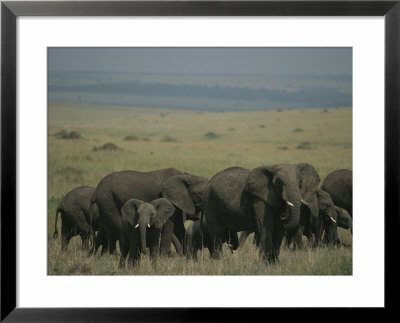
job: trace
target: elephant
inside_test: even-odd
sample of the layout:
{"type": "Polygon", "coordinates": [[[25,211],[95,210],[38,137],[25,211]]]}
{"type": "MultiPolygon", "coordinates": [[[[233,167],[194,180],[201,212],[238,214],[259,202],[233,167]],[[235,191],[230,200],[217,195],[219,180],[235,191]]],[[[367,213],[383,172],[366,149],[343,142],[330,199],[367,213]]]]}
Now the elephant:
{"type": "Polygon", "coordinates": [[[122,228],[121,215],[121,208],[128,200],[132,198],[148,202],[163,197],[173,204],[175,208],[174,215],[170,217],[162,229],[161,234],[161,241],[160,252],[165,254],[169,252],[174,233],[181,245],[179,248],[181,251],[185,232],[184,221],[188,219],[196,220],[200,211],[201,198],[203,190],[208,180],[206,178],[182,172],[172,168],[167,168],[154,171],[146,172],[142,172],[130,170],[111,173],[103,178],[97,186],[92,203],[96,203],[99,209],[100,223],[100,227],[99,238],[95,240],[94,253],[101,244],[110,253],[115,252],[116,247],[116,243],[120,238],[120,233],[122,228]]]}
{"type": "Polygon", "coordinates": [[[289,247],[294,237],[294,247],[302,248],[302,236],[305,235],[312,247],[318,247],[323,237],[326,244],[330,245],[337,242],[337,223],[338,217],[336,208],[329,194],[326,192],[318,188],[306,200],[310,207],[308,208],[303,208],[301,212],[299,227],[297,232],[286,232],[286,245],[289,247]]]}
{"type": "Polygon", "coordinates": [[[80,186],[67,193],[61,200],[56,209],[55,230],[53,236],[55,240],[58,236],[58,232],[57,225],[58,215],[60,212],[62,221],[61,230],[61,247],[63,251],[67,250],[71,238],[77,235],[80,235],[82,240],[82,245],[86,250],[89,245],[89,240],[90,234],[96,232],[99,228],[99,212],[96,204],[91,205],[91,200],[95,191],[95,187],[84,186],[80,186]]]}
{"type": "Polygon", "coordinates": [[[345,229],[352,229],[352,218],[348,212],[348,211],[343,208],[336,206],[335,207],[338,216],[337,219],[337,226],[345,229]]]}
{"type": "Polygon", "coordinates": [[[336,170],[328,174],[322,184],[321,188],[325,191],[329,193],[333,201],[336,206],[344,208],[350,215],[352,218],[352,170],[342,169],[340,170],[336,170]]]}
{"type": "Polygon", "coordinates": [[[352,229],[352,220],[348,212],[344,209],[335,205],[329,193],[321,189],[317,189],[315,192],[315,197],[318,202],[318,209],[317,213],[310,212],[306,214],[302,213],[301,216],[299,229],[296,235],[286,235],[286,244],[289,246],[294,236],[295,238],[295,242],[294,247],[302,248],[302,235],[304,234],[312,245],[314,247],[318,246],[321,241],[328,245],[340,245],[341,243],[337,233],[337,227],[341,227],[345,229],[352,229]]]}
{"type": "Polygon", "coordinates": [[[141,254],[146,254],[148,246],[150,250],[150,256],[154,260],[158,254],[159,248],[159,240],[162,227],[174,213],[175,209],[173,205],[165,198],[160,198],[150,202],[146,202],[136,199],[130,199],[121,207],[121,215],[122,228],[119,239],[121,252],[119,266],[120,268],[124,266],[126,257],[129,252],[129,264],[134,266],[139,260],[141,254]]]}
{"type": "MultiPolygon", "coordinates": [[[[204,220],[202,225],[201,222],[202,220],[198,220],[194,222],[187,228],[185,238],[185,244],[184,242],[186,256],[189,258],[194,258],[197,262],[197,252],[205,247],[210,250],[211,242],[209,233],[207,225],[204,220]]],[[[224,237],[222,237],[222,243],[226,242],[229,246],[231,252],[238,249],[239,245],[238,237],[237,232],[233,231],[228,231],[224,237]]]]}
{"type": "Polygon", "coordinates": [[[278,259],[284,231],[296,231],[299,225],[300,217],[300,210],[301,206],[308,207],[303,199],[314,193],[320,181],[318,173],[313,166],[307,163],[283,164],[257,167],[252,170],[239,167],[233,167],[225,169],[214,175],[204,189],[202,204],[211,239],[211,245],[210,252],[213,258],[219,258],[222,244],[222,237],[229,231],[255,231],[259,235],[260,243],[260,254],[266,263],[273,263],[278,259]]]}

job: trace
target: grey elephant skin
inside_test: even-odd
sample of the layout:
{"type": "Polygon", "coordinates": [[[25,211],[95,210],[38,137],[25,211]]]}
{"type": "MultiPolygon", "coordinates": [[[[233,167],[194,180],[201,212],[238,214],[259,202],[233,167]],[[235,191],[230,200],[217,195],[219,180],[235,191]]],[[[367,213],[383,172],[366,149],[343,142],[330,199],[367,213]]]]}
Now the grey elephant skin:
{"type": "Polygon", "coordinates": [[[67,193],[61,200],[56,210],[55,231],[52,238],[57,238],[58,236],[57,222],[58,218],[58,214],[61,214],[61,219],[62,223],[61,228],[61,242],[62,250],[66,250],[72,237],[80,234],[82,241],[82,246],[88,249],[89,237],[92,232],[95,233],[99,228],[99,222],[98,224],[99,216],[98,209],[96,204],[91,205],[91,200],[95,191],[95,187],[84,186],[80,186],[67,193]]]}
{"type": "MultiPolygon", "coordinates": [[[[289,248],[293,242],[294,249],[303,247],[302,236],[306,236],[312,247],[316,247],[320,245],[324,236],[324,243],[329,245],[338,244],[337,226],[346,226],[350,225],[347,216],[346,218],[347,211],[344,210],[335,206],[329,194],[321,189],[316,189],[313,194],[310,194],[303,199],[308,205],[308,207],[301,206],[299,226],[297,231],[286,232],[286,244],[289,248]]],[[[240,240],[240,244],[242,246],[248,235],[252,233],[251,231],[245,231],[241,233],[240,240]]],[[[255,234],[255,241],[257,245],[259,242],[255,234]]]]}
{"type": "Polygon", "coordinates": [[[116,246],[116,241],[119,240],[122,227],[121,216],[121,208],[131,198],[149,202],[161,197],[165,198],[175,206],[175,213],[171,216],[163,227],[161,234],[161,252],[168,253],[171,245],[173,233],[175,234],[181,245],[183,242],[185,231],[184,225],[185,215],[190,219],[197,219],[196,215],[200,208],[201,195],[208,179],[202,177],[184,173],[172,168],[168,168],[149,172],[142,172],[130,170],[112,173],[102,179],[97,186],[93,201],[98,205],[100,218],[100,231],[95,243],[94,253],[101,244],[110,253],[114,253],[116,246]]]}
{"type": "Polygon", "coordinates": [[[320,189],[316,189],[314,194],[309,195],[305,201],[311,206],[308,208],[303,208],[301,214],[298,231],[294,233],[286,233],[286,245],[289,247],[294,238],[294,247],[302,248],[303,245],[302,240],[302,235],[306,236],[312,247],[317,247],[323,242],[328,245],[339,244],[339,239],[337,234],[338,214],[336,207],[333,202],[333,201],[328,193],[320,189]]]}
{"type": "MultiPolygon", "coordinates": [[[[203,225],[200,219],[194,222],[187,228],[185,238],[185,244],[184,242],[186,256],[193,259],[198,260],[197,254],[200,249],[206,248],[210,251],[212,246],[211,239],[208,230],[207,224],[203,220],[203,225]]],[[[228,231],[221,239],[224,244],[224,242],[228,243],[231,253],[239,247],[239,244],[237,232],[233,231],[228,231]]]]}
{"type": "Polygon", "coordinates": [[[121,209],[122,217],[122,228],[120,238],[120,243],[121,253],[119,267],[125,266],[125,259],[129,252],[129,264],[133,265],[138,262],[141,254],[146,254],[148,246],[150,250],[150,255],[154,261],[158,254],[159,248],[159,240],[162,227],[174,213],[175,209],[171,203],[166,198],[160,198],[150,202],[146,202],[135,199],[131,199],[126,202],[121,209]]]}
{"type": "Polygon", "coordinates": [[[336,170],[328,174],[323,183],[321,187],[323,190],[329,193],[335,205],[339,207],[344,208],[350,215],[352,218],[352,203],[353,205],[352,196],[353,187],[352,182],[352,170],[342,169],[340,170],[336,170]]]}
{"type": "Polygon", "coordinates": [[[319,183],[319,176],[314,167],[306,163],[299,164],[286,164],[258,167],[252,170],[236,167],[226,169],[216,174],[207,185],[203,194],[203,206],[212,244],[210,251],[213,257],[218,258],[221,252],[222,238],[228,231],[255,231],[259,237],[261,255],[268,263],[275,262],[278,258],[284,231],[297,231],[300,219],[300,210],[302,203],[302,198],[314,193],[319,183]]]}

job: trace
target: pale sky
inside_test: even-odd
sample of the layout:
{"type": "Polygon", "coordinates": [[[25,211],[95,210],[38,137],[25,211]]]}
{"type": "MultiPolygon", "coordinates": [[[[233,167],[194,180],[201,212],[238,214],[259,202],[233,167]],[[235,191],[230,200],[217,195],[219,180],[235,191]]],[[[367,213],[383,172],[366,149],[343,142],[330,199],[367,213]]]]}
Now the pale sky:
{"type": "Polygon", "coordinates": [[[155,73],[213,73],[220,74],[229,73],[252,74],[287,75],[352,75],[352,48],[347,47],[341,48],[49,48],[48,54],[49,71],[97,71],[120,72],[155,73]]]}

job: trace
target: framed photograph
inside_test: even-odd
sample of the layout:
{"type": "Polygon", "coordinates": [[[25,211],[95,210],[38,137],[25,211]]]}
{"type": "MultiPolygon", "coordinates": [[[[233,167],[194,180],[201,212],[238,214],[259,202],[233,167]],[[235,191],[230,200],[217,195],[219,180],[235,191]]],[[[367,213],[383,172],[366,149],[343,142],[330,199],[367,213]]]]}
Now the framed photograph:
{"type": "Polygon", "coordinates": [[[234,320],[235,309],[248,310],[275,308],[326,307],[367,307],[390,308],[387,282],[391,275],[388,255],[395,252],[389,240],[398,231],[398,195],[399,24],[400,4],[396,1],[257,1],[253,2],[225,1],[32,2],[6,1],[2,3],[2,76],[1,135],[2,139],[1,256],[1,319],[6,321],[37,320],[42,321],[133,320],[164,321],[177,320],[234,320]]]}

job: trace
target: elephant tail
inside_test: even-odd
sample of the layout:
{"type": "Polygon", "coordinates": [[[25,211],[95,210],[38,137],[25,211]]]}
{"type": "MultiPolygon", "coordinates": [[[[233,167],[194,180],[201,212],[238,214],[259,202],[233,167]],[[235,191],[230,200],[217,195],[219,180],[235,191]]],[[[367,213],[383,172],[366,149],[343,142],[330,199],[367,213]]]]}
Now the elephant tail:
{"type": "Polygon", "coordinates": [[[90,201],[90,221],[89,225],[90,227],[89,238],[92,245],[93,247],[94,245],[94,237],[95,233],[94,226],[94,221],[93,216],[94,210],[94,205],[96,201],[94,196],[93,196],[90,201]]]}
{"type": "Polygon", "coordinates": [[[200,226],[201,242],[201,248],[205,247],[204,246],[204,225],[203,223],[204,219],[204,215],[203,210],[200,215],[200,226]]]}
{"type": "Polygon", "coordinates": [[[61,211],[61,210],[58,206],[56,211],[55,226],[55,230],[53,234],[53,239],[57,239],[58,237],[58,231],[57,227],[58,215],[61,211]]]}

